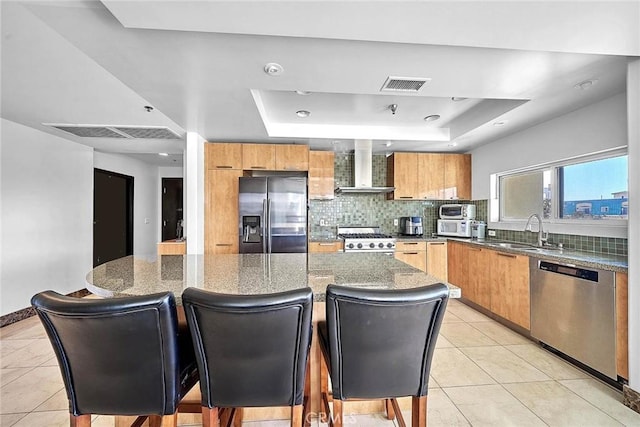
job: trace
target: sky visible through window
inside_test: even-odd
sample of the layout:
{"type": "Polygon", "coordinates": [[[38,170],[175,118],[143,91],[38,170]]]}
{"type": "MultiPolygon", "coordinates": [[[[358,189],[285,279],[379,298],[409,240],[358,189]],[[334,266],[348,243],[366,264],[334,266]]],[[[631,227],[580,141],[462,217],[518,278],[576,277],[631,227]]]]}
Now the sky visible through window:
{"type": "Polygon", "coordinates": [[[569,201],[584,200],[607,199],[613,198],[612,193],[626,191],[628,190],[628,156],[623,156],[583,163],[564,167],[564,200],[569,201]]]}

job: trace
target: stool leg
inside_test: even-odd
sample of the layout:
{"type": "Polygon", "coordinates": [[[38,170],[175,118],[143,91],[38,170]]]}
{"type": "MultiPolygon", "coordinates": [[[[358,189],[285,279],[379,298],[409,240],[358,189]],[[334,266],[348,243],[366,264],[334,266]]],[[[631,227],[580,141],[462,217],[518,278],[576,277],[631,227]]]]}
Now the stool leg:
{"type": "Polygon", "coordinates": [[[243,408],[237,408],[233,419],[233,427],[242,427],[243,417],[243,408]]]}
{"type": "Polygon", "coordinates": [[[333,413],[329,421],[329,425],[335,427],[343,427],[343,412],[342,401],[338,399],[334,398],[333,401],[333,413]]]}
{"type": "Polygon", "coordinates": [[[308,357],[307,361],[305,379],[305,385],[303,402],[302,409],[302,422],[305,427],[310,427],[311,423],[310,417],[311,395],[311,376],[310,361],[311,357],[308,357]]]}
{"type": "Polygon", "coordinates": [[[291,427],[302,427],[303,423],[303,405],[295,405],[291,407],[291,424],[290,422],[291,427]]]}
{"type": "Polygon", "coordinates": [[[414,396],[412,399],[412,427],[427,427],[427,396],[422,396],[418,397],[414,396]]]}
{"type": "Polygon", "coordinates": [[[149,419],[149,427],[177,427],[177,413],[173,413],[175,414],[162,416],[154,415],[150,415],[148,419],[149,419]]]}
{"type": "Polygon", "coordinates": [[[392,420],[395,418],[395,414],[393,406],[392,401],[391,399],[386,399],[384,400],[386,412],[386,417],[388,420],[392,420]]]}
{"type": "Polygon", "coordinates": [[[321,352],[320,357],[320,380],[321,402],[322,407],[319,414],[319,418],[322,423],[328,423],[331,416],[329,406],[329,402],[332,398],[329,396],[328,383],[328,368],[323,354],[321,352]]]}
{"type": "Polygon", "coordinates": [[[203,427],[220,427],[220,423],[218,411],[218,407],[210,408],[203,406],[202,409],[202,423],[203,427]]]}
{"type": "Polygon", "coordinates": [[[91,427],[91,414],[87,414],[83,415],[75,416],[72,414],[70,414],[70,426],[73,427],[91,427]]]}

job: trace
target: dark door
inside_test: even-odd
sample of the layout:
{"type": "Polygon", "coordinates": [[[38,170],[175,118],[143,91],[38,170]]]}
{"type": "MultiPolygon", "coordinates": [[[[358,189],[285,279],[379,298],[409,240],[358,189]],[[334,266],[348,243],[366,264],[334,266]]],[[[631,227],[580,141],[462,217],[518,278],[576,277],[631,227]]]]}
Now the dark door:
{"type": "Polygon", "coordinates": [[[133,177],[94,168],[94,215],[93,248],[94,267],[117,258],[133,254],[133,177]]]}
{"type": "Polygon", "coordinates": [[[183,178],[162,178],[162,241],[174,239],[183,237],[182,229],[183,209],[183,178]]]}

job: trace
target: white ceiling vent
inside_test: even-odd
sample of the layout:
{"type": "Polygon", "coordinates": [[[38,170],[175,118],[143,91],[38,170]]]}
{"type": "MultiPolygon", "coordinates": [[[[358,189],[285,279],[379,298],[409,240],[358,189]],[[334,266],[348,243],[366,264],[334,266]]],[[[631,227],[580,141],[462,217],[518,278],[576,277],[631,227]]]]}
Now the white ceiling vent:
{"type": "Polygon", "coordinates": [[[177,133],[166,127],[129,126],[107,125],[80,125],[43,123],[43,125],[52,127],[74,135],[79,137],[112,138],[143,139],[182,139],[177,133]]]}
{"type": "Polygon", "coordinates": [[[389,76],[384,83],[380,91],[383,92],[410,92],[417,93],[422,88],[424,84],[431,80],[430,78],[402,77],[389,76]]]}

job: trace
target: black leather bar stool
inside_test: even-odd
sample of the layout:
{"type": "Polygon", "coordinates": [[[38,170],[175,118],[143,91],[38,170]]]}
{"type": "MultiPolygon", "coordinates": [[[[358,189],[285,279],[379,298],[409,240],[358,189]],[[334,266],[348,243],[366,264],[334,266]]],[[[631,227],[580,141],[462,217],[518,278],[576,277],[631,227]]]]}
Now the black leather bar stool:
{"type": "MultiPolygon", "coordinates": [[[[397,415],[399,425],[405,425],[396,397],[412,396],[412,423],[413,427],[426,425],[428,382],[433,352],[448,300],[448,286],[441,284],[403,290],[379,290],[328,285],[326,295],[326,321],[318,323],[319,341],[324,360],[323,369],[327,369],[332,380],[333,416],[328,417],[330,425],[342,426],[342,401],[350,399],[384,399],[388,418],[393,419],[397,415]]],[[[324,382],[322,393],[325,416],[330,414],[328,390],[324,382]]]]}
{"type": "Polygon", "coordinates": [[[197,368],[190,336],[186,331],[179,333],[175,300],[172,292],[142,296],[105,299],[83,299],[68,297],[52,291],[45,291],[34,296],[31,301],[44,326],[55,351],[62,374],[70,406],[70,426],[87,427],[91,425],[91,414],[139,416],[132,425],[141,425],[148,416],[151,426],[176,426],[179,401],[198,381],[197,368]]]}
{"type": "Polygon", "coordinates": [[[306,288],[279,293],[246,296],[219,294],[189,287],[184,292],[182,298],[187,320],[192,336],[199,368],[202,403],[203,426],[219,426],[220,408],[232,408],[228,421],[240,425],[242,417],[242,407],[256,407],[291,406],[291,426],[299,426],[309,421],[305,382],[308,390],[308,367],[313,301],[311,288],[306,288]]]}

